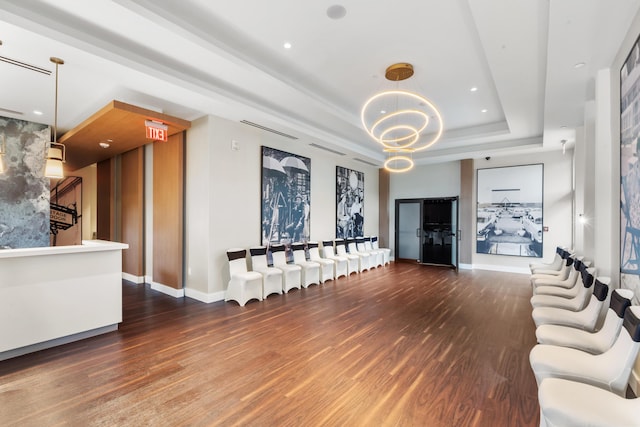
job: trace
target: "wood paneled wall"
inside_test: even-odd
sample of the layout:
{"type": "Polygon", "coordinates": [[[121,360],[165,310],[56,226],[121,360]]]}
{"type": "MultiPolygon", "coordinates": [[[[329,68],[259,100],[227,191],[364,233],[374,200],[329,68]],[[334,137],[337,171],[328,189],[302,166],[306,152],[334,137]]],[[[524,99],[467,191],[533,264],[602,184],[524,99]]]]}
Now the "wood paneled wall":
{"type": "Polygon", "coordinates": [[[472,159],[465,159],[460,162],[460,179],[461,183],[460,194],[459,217],[459,223],[458,227],[461,231],[459,235],[459,263],[464,264],[472,264],[472,254],[475,250],[475,227],[473,223],[475,216],[475,207],[473,203],[474,183],[474,164],[472,159]]]}
{"type": "Polygon", "coordinates": [[[390,174],[385,168],[380,168],[379,171],[379,227],[378,234],[379,240],[379,246],[389,248],[390,243],[389,236],[389,205],[390,183],[390,174]]]}
{"type": "Polygon", "coordinates": [[[184,210],[184,144],[185,140],[184,131],[170,136],[167,142],[155,142],[153,148],[153,281],[180,290],[183,286],[183,240],[184,228],[183,224],[184,210]]]}
{"type": "Polygon", "coordinates": [[[121,201],[121,235],[120,241],[129,245],[128,249],[123,252],[123,272],[139,277],[144,277],[144,155],[144,147],[139,147],[121,155],[120,181],[121,201]]]}
{"type": "Polygon", "coordinates": [[[115,197],[115,184],[114,180],[115,168],[115,159],[108,159],[97,163],[97,186],[96,217],[96,235],[97,239],[112,241],[116,241],[115,230],[115,218],[113,210],[115,197]]]}

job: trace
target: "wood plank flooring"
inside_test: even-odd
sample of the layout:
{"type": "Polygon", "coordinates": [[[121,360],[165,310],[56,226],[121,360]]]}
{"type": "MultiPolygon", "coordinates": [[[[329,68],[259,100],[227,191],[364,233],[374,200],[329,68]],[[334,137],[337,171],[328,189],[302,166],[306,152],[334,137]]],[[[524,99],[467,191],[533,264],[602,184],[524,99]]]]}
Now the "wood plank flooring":
{"type": "Polygon", "coordinates": [[[535,328],[531,319],[530,288],[527,275],[481,271],[456,271],[440,268],[397,263],[281,296],[273,295],[263,302],[252,301],[240,308],[235,302],[206,304],[188,298],[174,299],[141,285],[123,284],[124,320],[117,332],[0,362],[0,424],[4,426],[475,426],[538,426],[537,388],[527,357],[535,342],[535,328]]]}

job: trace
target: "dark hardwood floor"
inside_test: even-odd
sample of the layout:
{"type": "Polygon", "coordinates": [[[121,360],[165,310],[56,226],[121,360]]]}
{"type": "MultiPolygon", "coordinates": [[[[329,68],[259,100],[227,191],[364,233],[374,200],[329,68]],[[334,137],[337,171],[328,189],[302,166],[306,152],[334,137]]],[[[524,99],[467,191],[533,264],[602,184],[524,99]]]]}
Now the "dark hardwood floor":
{"type": "Polygon", "coordinates": [[[0,425],[7,426],[441,426],[538,426],[537,388],[527,357],[535,342],[535,331],[531,316],[529,279],[526,275],[480,271],[455,271],[443,268],[397,263],[281,296],[273,295],[263,302],[252,301],[240,308],[235,302],[206,304],[188,298],[176,299],[150,290],[148,286],[123,284],[124,320],[118,331],[52,349],[0,362],[0,425]]]}

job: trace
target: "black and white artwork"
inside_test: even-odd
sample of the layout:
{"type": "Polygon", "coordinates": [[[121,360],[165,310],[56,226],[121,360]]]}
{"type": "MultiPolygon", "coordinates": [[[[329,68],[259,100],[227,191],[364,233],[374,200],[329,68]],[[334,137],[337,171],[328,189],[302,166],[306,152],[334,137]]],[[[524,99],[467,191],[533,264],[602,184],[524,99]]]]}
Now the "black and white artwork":
{"type": "Polygon", "coordinates": [[[640,106],[640,37],[635,43],[621,69],[620,74],[620,174],[620,269],[620,280],[623,288],[636,289],[640,287],[640,156],[640,120],[638,113],[640,106]]]}
{"type": "Polygon", "coordinates": [[[358,236],[363,236],[364,216],[364,173],[338,166],[337,165],[336,170],[336,238],[350,238],[358,236]]]}
{"type": "Polygon", "coordinates": [[[308,242],[310,233],[310,178],[311,162],[309,158],[262,146],[262,167],[261,240],[264,247],[276,243],[281,243],[288,245],[293,242],[308,242]]]}
{"type": "Polygon", "coordinates": [[[477,210],[476,253],[530,257],[542,257],[543,235],[543,164],[528,165],[482,169],[477,170],[477,210]]]}

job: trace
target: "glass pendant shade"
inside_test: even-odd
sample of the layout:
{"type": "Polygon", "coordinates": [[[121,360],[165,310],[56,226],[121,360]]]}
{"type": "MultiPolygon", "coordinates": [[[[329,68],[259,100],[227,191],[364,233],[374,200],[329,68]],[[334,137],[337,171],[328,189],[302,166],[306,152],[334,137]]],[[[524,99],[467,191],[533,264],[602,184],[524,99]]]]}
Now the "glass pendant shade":
{"type": "Polygon", "coordinates": [[[62,149],[53,147],[50,147],[48,151],[45,168],[45,176],[49,178],[55,178],[59,179],[64,178],[63,165],[63,158],[62,149]]]}

